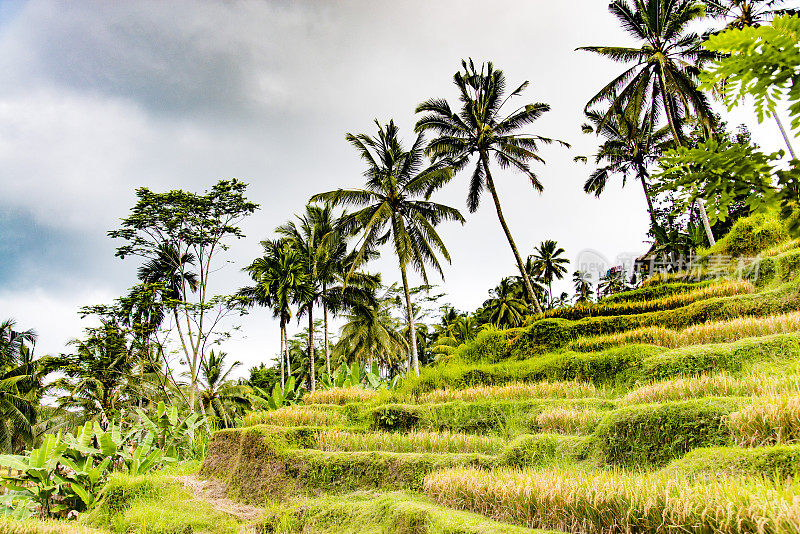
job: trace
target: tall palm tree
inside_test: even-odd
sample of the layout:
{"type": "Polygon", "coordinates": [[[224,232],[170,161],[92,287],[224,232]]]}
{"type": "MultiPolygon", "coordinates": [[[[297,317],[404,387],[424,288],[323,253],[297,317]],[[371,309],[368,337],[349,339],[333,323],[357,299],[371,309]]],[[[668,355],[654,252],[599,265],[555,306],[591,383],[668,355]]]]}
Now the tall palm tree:
{"type": "MultiPolygon", "coordinates": [[[[314,344],[314,308],[318,305],[322,305],[325,318],[324,324],[326,367],[330,369],[330,355],[327,336],[327,312],[330,307],[337,311],[362,303],[370,298],[369,291],[364,286],[370,278],[359,273],[353,272],[351,284],[335,285],[345,266],[350,265],[355,271],[355,255],[347,253],[346,233],[332,214],[332,204],[318,205],[309,204],[304,214],[276,229],[299,255],[306,274],[306,281],[304,294],[299,300],[300,305],[299,316],[306,315],[309,321],[308,338],[311,390],[316,390],[316,360],[314,344]]],[[[364,257],[371,257],[372,252],[367,250],[364,257]]]]}
{"type": "Polygon", "coordinates": [[[604,139],[593,159],[596,165],[605,164],[596,169],[585,182],[584,191],[600,197],[612,175],[621,174],[623,187],[631,174],[640,181],[646,201],[651,222],[655,222],[653,205],[648,183],[649,174],[648,166],[656,161],[669,142],[669,128],[657,128],[655,117],[652,108],[641,113],[629,107],[628,113],[618,108],[604,112],[592,110],[584,112],[591,124],[583,124],[584,133],[595,133],[604,139]]]}
{"type": "MultiPolygon", "coordinates": [[[[450,261],[449,253],[435,228],[442,220],[464,221],[458,210],[428,200],[432,192],[439,188],[452,178],[452,168],[443,160],[424,167],[423,135],[419,134],[409,150],[405,150],[398,136],[398,129],[392,120],[384,127],[377,122],[378,134],[375,138],[364,134],[348,134],[347,139],[356,149],[368,166],[365,175],[367,179],[364,189],[341,189],[313,196],[312,201],[327,201],[334,205],[349,204],[363,207],[347,217],[346,225],[353,230],[361,232],[361,244],[350,272],[360,264],[371,250],[391,239],[399,263],[405,295],[407,321],[410,333],[415,332],[412,305],[407,274],[409,265],[419,272],[428,285],[426,265],[431,265],[443,278],[443,273],[437,254],[450,261]]],[[[415,373],[419,375],[419,362],[415,335],[410,335],[411,365],[415,373]]]]}
{"type": "Polygon", "coordinates": [[[354,307],[351,311],[344,316],[346,321],[340,331],[340,335],[337,345],[337,351],[345,354],[350,358],[366,363],[371,363],[373,359],[384,365],[391,367],[397,365],[401,356],[406,353],[408,342],[401,332],[396,321],[389,312],[385,302],[378,302],[374,304],[354,307]]]}
{"type": "MultiPolygon", "coordinates": [[[[505,77],[502,70],[495,70],[491,62],[482,65],[479,72],[470,58],[469,62],[462,60],[462,70],[454,74],[454,82],[460,91],[461,109],[455,113],[445,99],[430,99],[417,106],[416,113],[427,113],[416,123],[416,132],[431,130],[437,135],[427,146],[426,152],[437,158],[452,159],[456,172],[467,166],[471,157],[476,155],[467,201],[469,211],[474,212],[478,209],[481,195],[485,187],[491,193],[499,221],[516,260],[530,302],[541,312],[541,308],[503,213],[495,182],[489,166],[491,154],[501,169],[513,168],[523,173],[529,180],[534,190],[541,193],[543,186],[530,166],[531,162],[545,162],[537,153],[541,144],[550,144],[555,140],[519,131],[551,109],[546,103],[525,104],[506,114],[502,108],[509,100],[520,95],[528,85],[527,81],[506,96],[505,77]]],[[[555,141],[565,146],[565,142],[555,141]]]]}
{"type": "Polygon", "coordinates": [[[548,287],[548,294],[551,308],[553,303],[552,284],[555,279],[561,279],[566,274],[567,270],[565,266],[570,263],[568,259],[562,256],[566,251],[559,246],[555,240],[545,240],[537,247],[535,247],[534,252],[531,256],[533,271],[548,287]]]}
{"type": "MultiPolygon", "coordinates": [[[[685,140],[680,129],[683,118],[693,114],[708,136],[712,134],[714,126],[714,116],[706,97],[698,88],[699,74],[706,63],[714,59],[715,55],[702,47],[702,36],[688,30],[692,23],[704,18],[706,13],[704,5],[697,0],[613,0],[608,9],[619,21],[622,26],[639,44],[635,46],[587,46],[578,49],[596,53],[618,62],[634,63],[587,102],[586,111],[604,101],[610,102],[609,112],[602,122],[607,122],[616,110],[627,110],[631,105],[636,109],[647,106],[655,113],[658,106],[662,107],[676,146],[684,146],[685,140]]],[[[711,245],[715,242],[704,206],[697,202],[711,245]]]]}
{"type": "Polygon", "coordinates": [[[710,16],[727,21],[726,28],[733,28],[740,29],[750,26],[759,26],[770,21],[775,15],[797,14],[798,10],[789,8],[781,8],[782,5],[787,4],[786,0],[703,0],[710,16]]]}
{"type": "Polygon", "coordinates": [[[302,257],[287,240],[266,240],[261,242],[265,253],[243,269],[251,276],[256,285],[241,288],[239,292],[247,305],[258,304],[258,305],[272,308],[273,316],[279,319],[280,334],[281,386],[285,385],[285,376],[291,374],[291,363],[288,352],[288,344],[287,325],[292,316],[291,309],[292,302],[305,300],[308,290],[307,276],[302,257]]]}
{"type": "Polygon", "coordinates": [[[502,279],[498,286],[490,291],[491,298],[487,300],[483,303],[483,312],[491,323],[495,326],[500,327],[512,328],[520,326],[524,323],[525,317],[530,311],[524,300],[517,297],[513,287],[513,280],[509,277],[502,279]]]}
{"type": "Polygon", "coordinates": [[[36,334],[33,330],[19,331],[15,329],[15,322],[9,319],[0,323],[0,450],[7,452],[15,452],[25,445],[31,445],[33,440],[33,427],[37,421],[37,407],[43,392],[41,381],[42,374],[38,368],[40,364],[32,359],[32,348],[36,340],[36,334]]]}
{"type": "Polygon", "coordinates": [[[593,293],[591,278],[587,272],[579,270],[576,270],[573,274],[573,282],[576,298],[576,303],[584,303],[589,301],[593,293]]]}
{"type": "Polygon", "coordinates": [[[248,388],[244,385],[232,383],[228,378],[230,374],[236,367],[240,366],[242,362],[236,361],[225,369],[225,359],[227,355],[225,352],[216,352],[212,350],[200,363],[200,384],[202,388],[200,398],[204,406],[205,413],[216,418],[222,428],[232,428],[235,424],[235,420],[238,413],[242,413],[249,406],[248,393],[248,388]]]}

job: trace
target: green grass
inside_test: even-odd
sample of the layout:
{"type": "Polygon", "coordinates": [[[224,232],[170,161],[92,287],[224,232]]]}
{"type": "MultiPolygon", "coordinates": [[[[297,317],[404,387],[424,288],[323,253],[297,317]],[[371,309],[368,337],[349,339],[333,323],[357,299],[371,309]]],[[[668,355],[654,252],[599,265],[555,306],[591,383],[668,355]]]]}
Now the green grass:
{"type": "Polygon", "coordinates": [[[208,503],[196,501],[178,482],[170,480],[167,475],[157,474],[134,477],[116,473],[103,489],[100,503],[81,518],[81,522],[89,526],[120,534],[181,534],[189,532],[205,532],[217,534],[232,534],[240,532],[244,524],[229,515],[216,510],[208,503]]]}
{"type": "Polygon", "coordinates": [[[668,473],[698,476],[739,476],[744,475],[756,477],[761,476],[779,479],[783,479],[800,475],[800,445],[779,445],[772,446],[749,448],[733,447],[723,447],[701,448],[690,451],[683,457],[672,462],[665,467],[664,471],[668,473]]]}
{"type": "Polygon", "coordinates": [[[325,497],[305,499],[275,507],[263,525],[267,531],[287,534],[312,532],[322,534],[383,534],[387,533],[424,534],[542,534],[545,532],[497,522],[476,514],[448,509],[433,503],[423,496],[399,492],[380,494],[363,493],[339,497],[325,497]]]}

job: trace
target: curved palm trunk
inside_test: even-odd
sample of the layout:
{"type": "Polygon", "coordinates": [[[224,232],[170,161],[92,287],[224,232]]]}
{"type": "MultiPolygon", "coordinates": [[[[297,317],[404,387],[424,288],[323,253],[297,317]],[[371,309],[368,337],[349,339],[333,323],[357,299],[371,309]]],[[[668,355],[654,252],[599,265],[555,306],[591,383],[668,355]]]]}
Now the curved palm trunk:
{"type": "Polygon", "coordinates": [[[288,332],[284,326],[283,336],[284,342],[284,347],[285,353],[284,353],[287,369],[287,381],[290,376],[292,372],[291,369],[291,365],[289,348],[288,343],[288,332]]]}
{"type": "Polygon", "coordinates": [[[492,195],[498,217],[507,239],[514,255],[526,289],[530,302],[533,303],[537,313],[542,313],[542,309],[538,299],[534,293],[530,279],[524,267],[522,260],[509,229],[502,212],[501,206],[488,165],[486,155],[482,153],[481,158],[485,173],[487,186],[492,195]]]}
{"type": "Polygon", "coordinates": [[[314,335],[313,314],[313,305],[310,305],[308,310],[309,328],[308,340],[309,344],[308,351],[309,356],[311,391],[315,391],[316,386],[315,365],[314,335]]]}
{"type": "Polygon", "coordinates": [[[416,375],[419,376],[419,363],[415,331],[412,306],[405,264],[401,263],[400,266],[407,310],[407,315],[411,352],[411,365],[416,375]]]}
{"type": "Polygon", "coordinates": [[[647,203],[649,216],[652,224],[654,225],[656,224],[653,205],[651,197],[648,186],[646,180],[647,173],[645,169],[641,166],[640,166],[638,174],[643,190],[647,203]]]}
{"type": "MultiPolygon", "coordinates": [[[[674,111],[671,106],[666,92],[666,85],[663,70],[660,70],[658,76],[659,85],[661,90],[662,98],[669,126],[673,135],[674,140],[677,146],[682,147],[683,143],[674,120],[674,111]]],[[[711,246],[715,245],[716,241],[712,231],[704,204],[701,199],[696,199],[696,203],[708,239],[711,246]]]]}

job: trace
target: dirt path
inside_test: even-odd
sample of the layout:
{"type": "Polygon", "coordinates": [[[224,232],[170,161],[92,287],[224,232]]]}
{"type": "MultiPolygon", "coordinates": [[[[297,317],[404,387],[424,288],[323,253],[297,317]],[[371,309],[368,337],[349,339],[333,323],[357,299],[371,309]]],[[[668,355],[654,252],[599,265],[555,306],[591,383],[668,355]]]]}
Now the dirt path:
{"type": "Polygon", "coordinates": [[[176,481],[181,483],[187,490],[191,492],[195,500],[209,503],[215,509],[219,511],[235,517],[243,521],[257,520],[262,516],[263,509],[258,507],[241,504],[229,499],[226,492],[227,489],[225,483],[218,481],[201,479],[194,475],[185,475],[181,476],[171,477],[176,481]]]}

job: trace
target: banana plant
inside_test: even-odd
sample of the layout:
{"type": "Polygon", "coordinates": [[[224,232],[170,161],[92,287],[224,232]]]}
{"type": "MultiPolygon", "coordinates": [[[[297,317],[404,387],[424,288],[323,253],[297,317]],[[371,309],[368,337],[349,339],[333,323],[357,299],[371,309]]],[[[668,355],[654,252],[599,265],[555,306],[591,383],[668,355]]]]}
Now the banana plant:
{"type": "Polygon", "coordinates": [[[56,479],[65,491],[65,500],[71,504],[71,508],[80,512],[89,508],[95,501],[95,496],[106,479],[107,470],[113,458],[106,457],[96,465],[92,455],[75,458],[62,457],[61,463],[70,470],[64,475],[56,474],[56,479]]]}
{"type": "Polygon", "coordinates": [[[294,376],[290,376],[282,389],[278,382],[274,386],[271,394],[259,387],[253,387],[256,393],[250,395],[251,402],[256,408],[276,410],[284,406],[296,404],[301,400],[304,392],[296,383],[294,376]]]}
{"type": "Polygon", "coordinates": [[[41,517],[52,517],[63,511],[64,505],[55,501],[55,496],[60,486],[57,476],[59,465],[63,461],[62,454],[67,450],[68,446],[63,440],[59,431],[58,435],[48,434],[41,446],[31,450],[29,454],[24,456],[16,455],[0,455],[0,466],[16,471],[17,475],[3,476],[0,480],[0,484],[6,488],[15,496],[23,501],[30,500],[38,506],[41,517]]]}
{"type": "Polygon", "coordinates": [[[164,452],[164,456],[168,458],[181,459],[185,458],[188,452],[187,442],[189,436],[193,435],[196,430],[206,423],[204,418],[193,412],[181,420],[177,407],[173,406],[167,408],[164,402],[160,401],[157,406],[155,416],[152,420],[143,410],[137,408],[137,414],[142,425],[156,437],[157,446],[164,452]]]}

